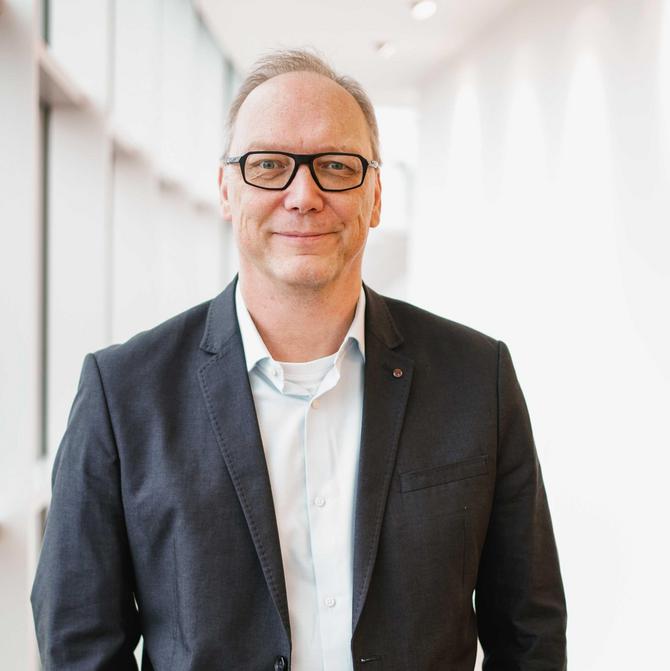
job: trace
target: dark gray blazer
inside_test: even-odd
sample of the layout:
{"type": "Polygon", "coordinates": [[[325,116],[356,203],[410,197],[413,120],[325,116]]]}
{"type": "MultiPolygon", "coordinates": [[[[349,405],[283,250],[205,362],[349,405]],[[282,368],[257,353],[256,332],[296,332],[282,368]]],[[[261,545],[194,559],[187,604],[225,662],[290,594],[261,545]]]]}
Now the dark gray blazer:
{"type": "MultiPolygon", "coordinates": [[[[164,671],[211,670],[268,671],[290,668],[291,646],[288,609],[271,491],[236,317],[233,282],[221,295],[129,340],[86,357],[79,388],[53,471],[53,497],[32,598],[38,640],[45,671],[123,671],[136,668],[132,652],[141,634],[144,639],[143,669],[164,671]]],[[[364,415],[355,514],[352,654],[356,671],[472,671],[478,634],[485,652],[487,671],[559,671],[565,669],[565,604],[552,528],[526,406],[505,344],[399,301],[381,297],[367,288],[364,415]]]]}

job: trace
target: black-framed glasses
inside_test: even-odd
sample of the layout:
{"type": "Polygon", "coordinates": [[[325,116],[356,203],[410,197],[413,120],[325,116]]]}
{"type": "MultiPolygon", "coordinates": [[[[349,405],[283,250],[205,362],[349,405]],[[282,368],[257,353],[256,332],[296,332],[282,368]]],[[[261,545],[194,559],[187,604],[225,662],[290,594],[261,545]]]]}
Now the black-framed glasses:
{"type": "Polygon", "coordinates": [[[298,154],[276,151],[251,151],[239,156],[229,157],[223,156],[222,161],[226,164],[239,164],[243,179],[249,185],[268,190],[284,190],[290,185],[301,165],[307,165],[316,184],[322,191],[345,191],[357,188],[363,184],[368,168],[378,169],[380,165],[378,161],[368,160],[359,154],[342,152],[332,152],[312,154],[298,154]]]}

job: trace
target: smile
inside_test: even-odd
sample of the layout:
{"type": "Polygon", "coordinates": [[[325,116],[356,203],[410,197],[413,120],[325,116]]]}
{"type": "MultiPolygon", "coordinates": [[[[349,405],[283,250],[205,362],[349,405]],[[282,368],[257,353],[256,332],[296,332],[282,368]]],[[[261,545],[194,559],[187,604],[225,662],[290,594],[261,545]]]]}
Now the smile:
{"type": "Polygon", "coordinates": [[[300,242],[304,242],[317,241],[325,238],[334,233],[330,232],[317,233],[301,232],[276,232],[275,234],[285,239],[300,242]]]}

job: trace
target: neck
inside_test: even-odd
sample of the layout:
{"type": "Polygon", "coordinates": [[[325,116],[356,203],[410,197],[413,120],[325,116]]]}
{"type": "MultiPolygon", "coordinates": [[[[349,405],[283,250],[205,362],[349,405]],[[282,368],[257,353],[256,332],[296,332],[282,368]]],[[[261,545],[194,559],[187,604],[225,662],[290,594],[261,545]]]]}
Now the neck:
{"type": "Polygon", "coordinates": [[[240,287],[247,309],[269,352],[275,360],[290,362],[305,362],[333,354],[338,350],[352,322],[360,293],[361,283],[360,274],[348,280],[345,285],[321,287],[303,287],[285,286],[275,282],[259,282],[240,273],[240,287]]]}

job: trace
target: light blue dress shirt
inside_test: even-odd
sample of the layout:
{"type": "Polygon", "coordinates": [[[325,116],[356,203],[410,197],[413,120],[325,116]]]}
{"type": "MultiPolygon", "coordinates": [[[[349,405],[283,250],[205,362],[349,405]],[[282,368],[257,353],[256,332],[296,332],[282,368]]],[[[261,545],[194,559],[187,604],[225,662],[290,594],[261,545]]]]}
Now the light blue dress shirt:
{"type": "Polygon", "coordinates": [[[353,671],[351,652],[353,561],[353,521],[362,419],[365,345],[364,334],[365,295],[362,287],[352,324],[336,354],[305,363],[276,362],[270,355],[245,306],[238,281],[236,292],[236,307],[248,372],[268,469],[276,515],[288,601],[292,640],[292,671],[353,671]]]}

